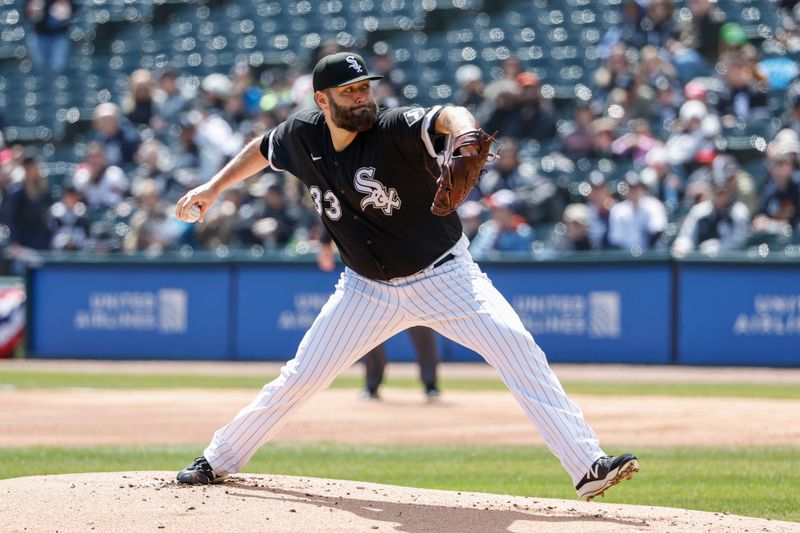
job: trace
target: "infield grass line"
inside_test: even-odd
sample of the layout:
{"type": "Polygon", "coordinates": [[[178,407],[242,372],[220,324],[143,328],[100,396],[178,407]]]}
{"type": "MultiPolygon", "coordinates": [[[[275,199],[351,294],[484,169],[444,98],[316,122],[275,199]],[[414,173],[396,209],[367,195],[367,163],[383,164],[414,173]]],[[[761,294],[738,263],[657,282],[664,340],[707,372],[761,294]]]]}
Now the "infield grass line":
{"type": "MultiPolygon", "coordinates": [[[[266,445],[252,459],[244,472],[342,479],[445,490],[483,492],[543,498],[576,499],[569,477],[545,447],[498,445],[438,445],[434,446],[366,445],[279,442],[266,445]]],[[[674,507],[800,522],[800,507],[796,502],[800,490],[800,448],[677,447],[673,448],[641,448],[636,450],[642,469],[634,478],[612,489],[601,502],[674,507]]],[[[199,454],[205,444],[196,445],[70,448],[31,447],[25,448],[0,448],[0,479],[20,476],[82,472],[163,470],[177,472],[199,454]]],[[[609,454],[627,450],[608,449],[609,454]]]]}
{"type": "MultiPolygon", "coordinates": [[[[172,388],[247,389],[257,390],[277,376],[218,376],[175,374],[85,374],[64,372],[11,371],[0,369],[0,390],[12,388],[17,389],[87,388],[104,389],[168,389],[172,388]]],[[[667,383],[564,381],[563,385],[568,393],[575,394],[614,396],[738,397],[749,398],[800,399],[800,388],[796,384],[744,383],[667,383]]],[[[500,378],[445,378],[441,380],[441,390],[466,391],[493,391],[508,390],[500,378]]],[[[343,389],[358,389],[364,386],[360,377],[342,376],[333,381],[332,388],[343,389]]],[[[389,378],[386,383],[387,388],[420,389],[421,385],[415,378],[389,378]]]]}

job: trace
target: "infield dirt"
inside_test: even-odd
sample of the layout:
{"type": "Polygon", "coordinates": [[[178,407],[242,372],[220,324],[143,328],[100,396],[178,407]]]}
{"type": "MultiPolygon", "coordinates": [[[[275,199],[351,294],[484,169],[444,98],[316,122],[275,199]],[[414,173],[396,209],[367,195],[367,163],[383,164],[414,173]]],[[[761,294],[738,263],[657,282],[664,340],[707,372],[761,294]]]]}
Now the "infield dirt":
{"type": "Polygon", "coordinates": [[[181,486],[172,481],[173,472],[128,472],[19,478],[0,481],[0,516],[4,516],[4,532],[45,531],[73,532],[100,531],[133,532],[187,531],[200,532],[353,532],[474,533],[513,532],[572,533],[577,531],[614,532],[684,533],[689,531],[718,532],[797,532],[797,524],[721,514],[668,508],[596,503],[399,487],[359,482],[282,476],[236,475],[223,485],[197,487],[181,486]],[[19,512],[30,507],[34,501],[35,512],[19,512]]]}

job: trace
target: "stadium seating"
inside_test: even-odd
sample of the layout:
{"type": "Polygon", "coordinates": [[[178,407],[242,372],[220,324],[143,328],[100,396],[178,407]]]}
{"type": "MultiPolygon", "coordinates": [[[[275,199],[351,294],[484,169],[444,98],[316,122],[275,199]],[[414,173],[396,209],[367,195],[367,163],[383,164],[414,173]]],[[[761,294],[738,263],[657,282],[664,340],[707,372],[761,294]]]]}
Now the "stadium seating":
{"type": "MultiPolygon", "coordinates": [[[[487,81],[499,78],[501,61],[513,55],[521,60],[525,70],[538,74],[544,95],[556,101],[559,119],[569,119],[577,95],[593,94],[595,70],[602,64],[598,46],[606,31],[622,22],[622,0],[516,0],[504,2],[473,0],[328,0],[323,2],[276,0],[257,1],[235,0],[80,0],[70,36],[73,46],[67,73],[54,78],[36,72],[26,54],[23,0],[0,0],[0,106],[4,111],[6,141],[38,145],[47,162],[44,168],[57,187],[83,155],[92,110],[99,102],[119,102],[126,91],[130,73],[138,68],[157,69],[170,66],[197,82],[212,72],[229,73],[236,64],[246,63],[256,70],[307,71],[313,50],[330,39],[348,48],[368,50],[381,40],[396,66],[393,76],[403,96],[426,106],[451,100],[458,90],[453,72],[463,64],[478,65],[487,81]]],[[[577,186],[591,170],[599,169],[612,180],[619,180],[633,163],[583,159],[562,168],[552,162],[551,148],[534,141],[521,144],[521,159],[533,161],[540,171],[556,180],[577,199],[577,186]]],[[[734,152],[757,179],[764,172],[759,159],[780,125],[774,120],[752,125],[738,124],[723,130],[716,140],[718,149],[734,152]]],[[[717,4],[732,20],[741,23],[753,42],[770,41],[781,19],[772,0],[719,0],[717,4]]],[[[770,106],[776,118],[782,112],[783,90],[770,94],[770,106]]],[[[779,44],[762,49],[785,55],[779,44]]],[[[684,2],[676,2],[676,16],[680,18],[684,2]]]]}

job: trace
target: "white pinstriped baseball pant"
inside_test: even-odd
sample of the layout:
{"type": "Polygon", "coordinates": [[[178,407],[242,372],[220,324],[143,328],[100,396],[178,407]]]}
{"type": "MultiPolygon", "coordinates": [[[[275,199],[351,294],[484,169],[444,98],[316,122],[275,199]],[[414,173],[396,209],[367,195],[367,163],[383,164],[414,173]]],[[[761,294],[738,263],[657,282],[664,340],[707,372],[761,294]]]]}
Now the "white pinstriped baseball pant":
{"type": "Polygon", "coordinates": [[[426,326],[480,354],[494,367],[543,437],[549,449],[557,456],[575,484],[581,479],[595,460],[604,455],[596,436],[583,417],[581,410],[567,396],[547,362],[546,357],[511,306],[472,259],[467,249],[468,241],[464,236],[450,251],[455,258],[435,268],[429,267],[414,275],[383,282],[368,279],[346,268],[334,292],[301,341],[295,357],[283,366],[279,377],[264,387],[255,399],[238,413],[232,421],[216,432],[204,455],[217,475],[239,472],[259,447],[276,435],[293,412],[316,393],[328,387],[336,376],[372,348],[411,326],[426,326]]]}

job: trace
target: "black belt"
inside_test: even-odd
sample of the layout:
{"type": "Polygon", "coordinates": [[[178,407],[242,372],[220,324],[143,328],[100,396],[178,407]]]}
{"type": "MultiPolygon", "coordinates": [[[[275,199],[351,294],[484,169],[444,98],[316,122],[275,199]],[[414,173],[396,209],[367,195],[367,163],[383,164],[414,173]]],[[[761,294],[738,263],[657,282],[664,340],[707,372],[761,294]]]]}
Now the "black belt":
{"type": "Polygon", "coordinates": [[[436,268],[450,261],[455,258],[455,254],[449,253],[447,255],[443,257],[435,263],[433,264],[433,268],[436,268]]]}

